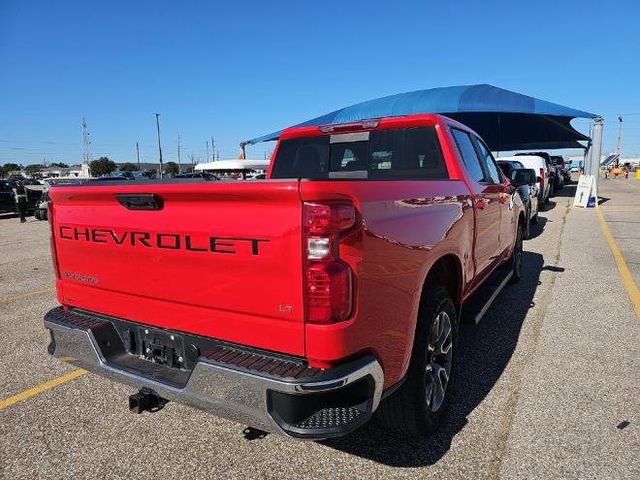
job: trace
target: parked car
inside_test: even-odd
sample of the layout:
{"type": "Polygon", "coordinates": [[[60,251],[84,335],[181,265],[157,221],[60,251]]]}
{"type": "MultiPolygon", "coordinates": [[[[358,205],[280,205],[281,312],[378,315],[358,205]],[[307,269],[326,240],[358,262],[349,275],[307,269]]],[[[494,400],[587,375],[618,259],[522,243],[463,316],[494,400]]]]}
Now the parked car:
{"type": "MultiPolygon", "coordinates": [[[[15,200],[14,189],[16,185],[16,181],[12,180],[0,180],[0,213],[17,213],[17,206],[15,200]]],[[[42,194],[40,186],[37,182],[35,184],[31,181],[27,179],[24,180],[20,179],[25,187],[27,198],[26,208],[27,214],[32,214],[42,194]],[[33,185],[39,186],[34,189],[33,185]]]]}
{"type": "Polygon", "coordinates": [[[562,156],[551,156],[551,158],[554,163],[559,170],[563,180],[563,185],[571,183],[571,175],[569,169],[566,164],[562,156]]]}
{"type": "MultiPolygon", "coordinates": [[[[52,242],[58,297],[62,307],[51,310],[43,321],[52,334],[48,352],[83,368],[141,389],[128,399],[133,412],[158,409],[169,399],[238,421],[257,429],[307,439],[341,436],[365,424],[378,409],[381,423],[409,437],[433,432],[453,399],[460,313],[480,287],[495,285],[487,279],[501,279],[494,293],[521,276],[523,235],[526,221],[522,201],[501,172],[485,143],[470,128],[441,115],[413,115],[345,124],[291,128],[281,134],[266,182],[128,182],[54,187],[50,189],[52,242]]],[[[479,320],[486,308],[470,319],[479,320]]]]}
{"type": "Polygon", "coordinates": [[[44,190],[41,197],[39,201],[35,207],[34,213],[34,217],[38,220],[48,220],[48,205],[49,201],[48,192],[44,190]]]}
{"type": "Polygon", "coordinates": [[[500,157],[500,161],[516,161],[521,163],[524,167],[533,169],[537,175],[537,180],[536,185],[538,192],[538,198],[539,206],[548,203],[551,190],[551,186],[549,168],[544,158],[536,155],[517,155],[510,157],[500,157]]]}
{"type": "Polygon", "coordinates": [[[535,170],[531,169],[525,169],[523,165],[518,161],[510,161],[498,160],[498,163],[504,175],[509,179],[516,189],[524,205],[526,220],[524,238],[526,239],[530,238],[530,223],[538,224],[538,203],[537,176],[535,170]],[[514,174],[518,170],[525,170],[525,173],[514,174]]]}
{"type": "Polygon", "coordinates": [[[211,173],[203,172],[191,172],[189,173],[182,173],[176,174],[171,178],[198,178],[207,180],[212,181],[219,180],[219,178],[211,173]]]}
{"type": "Polygon", "coordinates": [[[553,162],[549,153],[545,152],[523,152],[521,153],[516,153],[515,156],[528,156],[532,155],[540,157],[544,159],[546,166],[547,179],[546,183],[548,183],[550,188],[549,193],[549,197],[555,196],[557,190],[561,188],[558,171],[553,162]]]}

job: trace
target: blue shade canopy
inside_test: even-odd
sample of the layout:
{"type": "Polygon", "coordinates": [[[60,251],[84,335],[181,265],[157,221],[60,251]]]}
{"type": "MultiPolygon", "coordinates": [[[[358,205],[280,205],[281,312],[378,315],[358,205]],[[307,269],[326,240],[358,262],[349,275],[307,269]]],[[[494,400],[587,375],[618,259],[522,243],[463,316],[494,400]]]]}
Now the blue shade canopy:
{"type": "MultiPolygon", "coordinates": [[[[571,126],[570,121],[575,118],[596,118],[595,114],[567,107],[490,85],[475,85],[443,87],[398,94],[367,101],[337,110],[293,126],[315,126],[353,122],[367,119],[429,113],[442,114],[461,122],[476,131],[493,151],[547,148],[566,148],[583,147],[578,141],[590,140],[571,126]]],[[[249,144],[278,140],[282,129],[270,134],[252,139],[244,143],[249,144]]]]}

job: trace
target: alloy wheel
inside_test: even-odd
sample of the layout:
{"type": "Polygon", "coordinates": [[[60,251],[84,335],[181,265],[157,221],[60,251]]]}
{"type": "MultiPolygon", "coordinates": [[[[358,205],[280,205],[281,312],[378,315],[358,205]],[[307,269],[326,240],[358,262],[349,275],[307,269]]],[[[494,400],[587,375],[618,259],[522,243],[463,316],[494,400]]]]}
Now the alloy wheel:
{"type": "Polygon", "coordinates": [[[453,334],[451,320],[449,316],[446,312],[442,311],[437,315],[432,324],[429,332],[428,343],[428,362],[426,368],[426,393],[427,407],[433,412],[438,411],[443,404],[451,373],[452,361],[453,334]]]}

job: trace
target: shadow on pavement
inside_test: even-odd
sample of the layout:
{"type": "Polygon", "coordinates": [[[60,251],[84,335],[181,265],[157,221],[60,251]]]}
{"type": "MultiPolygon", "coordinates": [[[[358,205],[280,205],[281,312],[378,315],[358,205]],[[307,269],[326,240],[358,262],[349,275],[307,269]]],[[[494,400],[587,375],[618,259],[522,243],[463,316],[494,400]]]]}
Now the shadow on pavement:
{"type": "Polygon", "coordinates": [[[576,184],[572,184],[570,185],[566,185],[561,189],[557,191],[556,192],[553,198],[562,198],[575,197],[576,190],[577,186],[576,184]]]}
{"type": "Polygon", "coordinates": [[[515,349],[524,319],[533,304],[532,300],[539,283],[539,277],[544,264],[542,255],[530,252],[523,252],[523,276],[520,282],[507,288],[498,297],[481,323],[476,326],[464,324],[460,326],[458,364],[456,369],[455,396],[441,428],[432,436],[425,439],[408,440],[385,431],[374,421],[346,437],[323,441],[323,445],[386,465],[400,467],[416,467],[432,465],[439,461],[450,448],[452,440],[467,424],[467,418],[488,394],[501,376],[515,349]]]}
{"type": "Polygon", "coordinates": [[[541,216],[539,213],[537,224],[530,223],[530,227],[528,240],[535,238],[542,234],[546,225],[549,220],[545,217],[541,216]]]}

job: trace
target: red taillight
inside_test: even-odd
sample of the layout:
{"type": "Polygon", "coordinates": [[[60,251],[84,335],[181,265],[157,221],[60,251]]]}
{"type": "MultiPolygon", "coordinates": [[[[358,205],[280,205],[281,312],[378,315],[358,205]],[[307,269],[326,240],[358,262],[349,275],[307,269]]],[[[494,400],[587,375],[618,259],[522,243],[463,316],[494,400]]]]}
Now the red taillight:
{"type": "Polygon", "coordinates": [[[540,176],[541,180],[540,182],[541,188],[544,187],[545,177],[545,175],[544,168],[540,168],[540,176]]]}
{"type": "Polygon", "coordinates": [[[306,318],[309,323],[324,324],[337,322],[348,319],[352,309],[352,269],[340,260],[338,245],[342,235],[356,225],[356,212],[353,204],[341,202],[330,203],[304,203],[304,226],[306,253],[306,318]]]}
{"type": "Polygon", "coordinates": [[[50,226],[50,247],[51,251],[54,274],[56,279],[60,279],[60,276],[58,264],[57,251],[55,243],[54,230],[53,205],[52,201],[49,199],[47,206],[47,216],[48,222],[50,226]]]}
{"type": "Polygon", "coordinates": [[[308,234],[313,235],[325,235],[344,231],[352,227],[355,223],[355,209],[353,205],[341,203],[331,204],[305,203],[305,227],[308,234]]]}
{"type": "Polygon", "coordinates": [[[322,262],[316,261],[310,262],[307,268],[307,320],[311,323],[330,323],[337,322],[347,319],[351,313],[352,303],[352,277],[350,268],[339,261],[322,262]]]}

